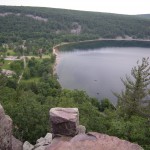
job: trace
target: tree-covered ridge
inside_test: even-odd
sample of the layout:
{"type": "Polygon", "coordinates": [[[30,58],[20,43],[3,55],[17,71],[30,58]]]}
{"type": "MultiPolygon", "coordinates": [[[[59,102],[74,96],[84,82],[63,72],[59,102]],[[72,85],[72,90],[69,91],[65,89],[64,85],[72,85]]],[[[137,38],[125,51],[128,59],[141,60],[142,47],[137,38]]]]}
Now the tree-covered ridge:
{"type": "Polygon", "coordinates": [[[64,42],[71,41],[76,41],[88,39],[101,38],[115,38],[119,36],[123,37],[128,36],[135,38],[150,38],[150,29],[149,31],[150,24],[150,20],[149,20],[135,16],[120,15],[114,14],[94,12],[89,12],[69,10],[49,8],[24,7],[4,6],[0,6],[0,23],[1,21],[0,28],[0,43],[4,43],[10,41],[14,42],[20,39],[22,40],[33,39],[40,39],[41,37],[48,40],[52,43],[56,43],[64,41],[64,42]],[[46,19],[45,21],[34,18],[36,17],[41,17],[42,19],[46,19]]]}
{"type": "Polygon", "coordinates": [[[139,17],[147,19],[150,19],[150,14],[142,14],[137,16],[139,16],[139,17]]]}

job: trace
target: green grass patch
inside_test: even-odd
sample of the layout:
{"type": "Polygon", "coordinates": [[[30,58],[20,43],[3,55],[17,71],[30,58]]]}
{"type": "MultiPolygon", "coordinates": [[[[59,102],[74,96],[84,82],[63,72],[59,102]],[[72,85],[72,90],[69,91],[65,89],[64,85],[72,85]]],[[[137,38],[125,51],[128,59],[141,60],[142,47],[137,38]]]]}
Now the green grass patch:
{"type": "Polygon", "coordinates": [[[41,77],[33,77],[31,78],[26,80],[24,79],[21,80],[21,82],[39,82],[40,78],[41,77]]]}
{"type": "Polygon", "coordinates": [[[40,58],[39,56],[25,56],[29,59],[31,59],[33,57],[36,59],[40,59],[49,58],[51,57],[50,53],[49,55],[42,55],[42,58],[40,58]]]}
{"type": "Polygon", "coordinates": [[[48,55],[42,55],[42,58],[50,58],[51,55],[50,54],[48,55]]]}
{"type": "Polygon", "coordinates": [[[2,65],[1,68],[4,69],[8,69],[9,71],[10,67],[10,64],[14,61],[10,60],[5,60],[3,65],[3,63],[0,64],[2,65]]]}
{"type": "Polygon", "coordinates": [[[16,53],[12,50],[8,49],[10,50],[7,50],[7,55],[9,56],[16,56],[16,53]],[[9,54],[10,55],[8,55],[8,54],[9,54]]]}

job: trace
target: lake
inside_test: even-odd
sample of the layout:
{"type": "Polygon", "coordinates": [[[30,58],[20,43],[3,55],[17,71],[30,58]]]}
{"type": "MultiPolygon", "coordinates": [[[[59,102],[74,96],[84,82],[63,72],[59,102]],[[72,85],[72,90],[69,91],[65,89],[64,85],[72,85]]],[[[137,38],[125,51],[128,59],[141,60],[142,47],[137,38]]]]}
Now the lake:
{"type": "Polygon", "coordinates": [[[121,78],[125,78],[125,75],[130,75],[130,74],[132,67],[136,66],[136,62],[144,57],[149,57],[150,55],[150,48],[132,47],[99,47],[101,48],[83,49],[71,49],[71,51],[59,51],[58,56],[58,63],[56,67],[56,72],[58,76],[58,79],[62,87],[68,89],[77,89],[82,90],[87,92],[90,96],[98,98],[100,100],[104,98],[109,98],[112,103],[116,104],[117,99],[116,98],[113,94],[112,92],[115,92],[120,93],[123,89],[123,85],[120,79],[121,78]]]}

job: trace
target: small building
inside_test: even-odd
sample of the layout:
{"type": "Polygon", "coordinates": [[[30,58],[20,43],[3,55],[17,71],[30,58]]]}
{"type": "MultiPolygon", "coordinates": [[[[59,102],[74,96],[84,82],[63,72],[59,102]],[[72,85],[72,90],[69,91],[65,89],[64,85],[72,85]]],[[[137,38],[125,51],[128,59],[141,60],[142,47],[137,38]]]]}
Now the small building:
{"type": "Polygon", "coordinates": [[[2,69],[1,74],[6,75],[8,77],[13,77],[11,76],[16,74],[14,71],[10,70],[2,69]]]}

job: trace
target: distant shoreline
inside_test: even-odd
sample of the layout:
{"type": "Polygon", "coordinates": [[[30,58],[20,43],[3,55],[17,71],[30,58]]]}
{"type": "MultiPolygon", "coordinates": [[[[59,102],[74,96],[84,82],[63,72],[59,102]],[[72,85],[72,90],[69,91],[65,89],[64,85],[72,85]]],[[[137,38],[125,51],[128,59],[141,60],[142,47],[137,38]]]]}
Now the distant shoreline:
{"type": "Polygon", "coordinates": [[[96,41],[94,42],[99,41],[140,41],[138,42],[142,41],[140,42],[144,41],[142,42],[146,41],[144,42],[149,41],[150,41],[150,39],[139,39],[125,38],[126,39],[121,38],[109,39],[98,38],[100,39],[88,40],[73,42],[66,42],[58,44],[53,47],[53,55],[54,53],[57,57],[57,52],[55,51],[58,51],[58,47],[70,44],[83,43],[89,42],[93,42],[96,41]]]}
{"type": "Polygon", "coordinates": [[[58,58],[59,48],[60,47],[66,45],[72,44],[83,43],[101,41],[134,41],[145,42],[143,41],[148,42],[150,42],[150,39],[134,39],[130,37],[128,38],[124,38],[126,39],[121,38],[109,39],[105,39],[101,38],[92,40],[88,40],[73,42],[66,42],[58,44],[54,46],[53,47],[53,53],[56,57],[56,58],[53,69],[53,74],[57,73],[56,72],[56,67],[59,62],[60,59],[58,58]]]}

